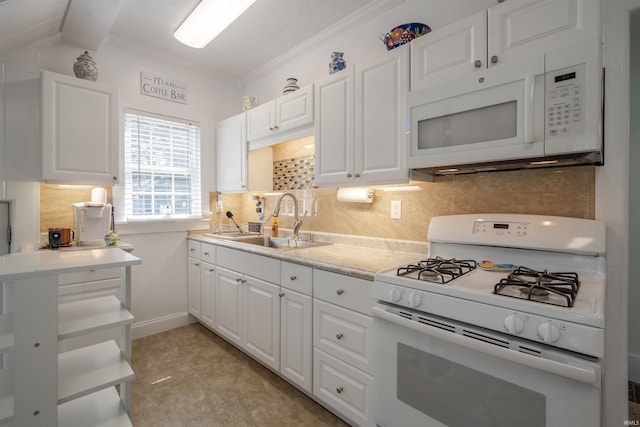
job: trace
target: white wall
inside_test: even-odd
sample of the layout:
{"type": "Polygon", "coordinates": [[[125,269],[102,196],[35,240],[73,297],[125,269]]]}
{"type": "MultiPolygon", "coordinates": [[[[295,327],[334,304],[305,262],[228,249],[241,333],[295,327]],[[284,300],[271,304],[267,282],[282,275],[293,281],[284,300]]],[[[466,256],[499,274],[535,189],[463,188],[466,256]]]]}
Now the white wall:
{"type": "MultiPolygon", "coordinates": [[[[202,126],[204,195],[203,206],[208,207],[208,189],[214,188],[214,125],[217,120],[227,117],[240,111],[242,98],[235,82],[211,76],[208,72],[175,62],[155,52],[147,52],[136,46],[124,46],[116,40],[109,41],[96,52],[90,52],[97,63],[100,83],[119,87],[121,110],[132,108],[197,121],[202,126]],[[139,84],[141,71],[184,82],[188,85],[187,104],[181,104],[142,95],[139,84]]],[[[15,200],[14,228],[15,248],[36,249],[39,241],[39,185],[41,164],[40,121],[40,70],[44,69],[73,76],[72,66],[82,49],[60,42],[57,36],[44,41],[11,58],[5,59],[6,79],[4,86],[6,125],[5,135],[7,198],[15,200]]],[[[173,226],[171,232],[156,224],[152,230],[145,224],[138,224],[133,228],[115,227],[123,241],[134,244],[134,254],[142,259],[142,265],[133,267],[132,299],[133,313],[136,319],[133,328],[135,338],[179,326],[188,322],[186,292],[186,242],[187,228],[173,226]]],[[[118,185],[114,190],[114,205],[118,214],[122,204],[117,197],[122,191],[118,185]]]]}

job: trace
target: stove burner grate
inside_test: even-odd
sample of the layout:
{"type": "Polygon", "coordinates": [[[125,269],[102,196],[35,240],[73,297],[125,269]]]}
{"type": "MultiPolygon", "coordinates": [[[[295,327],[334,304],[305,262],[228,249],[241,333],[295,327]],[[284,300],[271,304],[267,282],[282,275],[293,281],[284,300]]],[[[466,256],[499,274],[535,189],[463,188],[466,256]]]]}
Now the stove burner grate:
{"type": "Polygon", "coordinates": [[[421,280],[438,283],[445,284],[473,270],[478,266],[475,260],[458,260],[454,258],[446,259],[439,257],[424,259],[416,264],[411,264],[397,269],[397,275],[402,276],[413,275],[416,279],[421,280]]]}
{"type": "Polygon", "coordinates": [[[550,273],[546,270],[542,271],[538,271],[524,267],[518,267],[505,278],[495,285],[493,294],[497,294],[560,306],[573,307],[580,285],[577,273],[569,272],[558,272],[550,273]],[[515,288],[520,291],[516,293],[509,293],[510,288],[515,288]]]}

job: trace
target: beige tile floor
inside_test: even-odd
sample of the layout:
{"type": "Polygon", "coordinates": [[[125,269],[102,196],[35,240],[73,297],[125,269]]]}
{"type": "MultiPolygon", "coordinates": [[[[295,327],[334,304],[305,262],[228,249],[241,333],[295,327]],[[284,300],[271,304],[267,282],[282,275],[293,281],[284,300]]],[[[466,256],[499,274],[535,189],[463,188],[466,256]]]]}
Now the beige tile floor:
{"type": "MultiPolygon", "coordinates": [[[[276,375],[201,325],[193,324],[165,332],[132,341],[132,363],[136,376],[133,381],[130,417],[134,427],[151,427],[280,426],[312,427],[348,425],[276,375]]],[[[640,403],[632,402],[638,398],[630,387],[629,420],[640,421],[640,403]]]]}
{"type": "Polygon", "coordinates": [[[198,323],[132,341],[132,365],[136,375],[133,381],[130,417],[134,427],[149,427],[280,426],[318,427],[325,426],[348,426],[345,423],[276,375],[198,323]]]}

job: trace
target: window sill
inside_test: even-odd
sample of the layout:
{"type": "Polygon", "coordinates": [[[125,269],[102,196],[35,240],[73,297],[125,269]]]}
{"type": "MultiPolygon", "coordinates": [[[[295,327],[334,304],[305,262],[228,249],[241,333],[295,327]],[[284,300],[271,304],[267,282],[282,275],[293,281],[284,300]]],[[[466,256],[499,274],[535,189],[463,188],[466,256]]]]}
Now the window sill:
{"type": "Polygon", "coordinates": [[[210,220],[206,218],[199,218],[179,219],[156,219],[138,220],[119,222],[115,223],[116,232],[120,235],[145,234],[153,233],[184,232],[198,230],[208,230],[210,226],[210,220]]]}

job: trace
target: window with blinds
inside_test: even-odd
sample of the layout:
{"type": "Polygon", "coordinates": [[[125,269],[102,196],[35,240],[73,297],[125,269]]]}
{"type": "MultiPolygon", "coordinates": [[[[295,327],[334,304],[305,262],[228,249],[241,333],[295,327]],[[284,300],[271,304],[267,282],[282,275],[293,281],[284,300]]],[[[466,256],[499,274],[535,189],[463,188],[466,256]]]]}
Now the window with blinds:
{"type": "Polygon", "coordinates": [[[124,127],[125,197],[125,213],[128,219],[138,219],[170,216],[176,218],[201,217],[201,210],[200,129],[199,124],[179,119],[155,115],[150,113],[127,110],[125,114],[124,127]]]}

